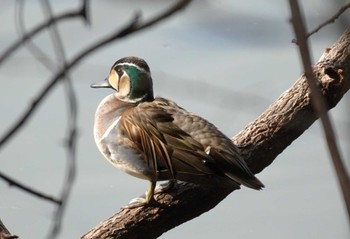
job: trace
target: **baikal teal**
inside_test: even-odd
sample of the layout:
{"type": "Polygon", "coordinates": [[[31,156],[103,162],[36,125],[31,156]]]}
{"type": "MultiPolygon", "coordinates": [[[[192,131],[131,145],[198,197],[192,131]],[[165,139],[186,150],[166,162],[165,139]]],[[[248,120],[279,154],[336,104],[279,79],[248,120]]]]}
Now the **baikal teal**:
{"type": "Polygon", "coordinates": [[[152,202],[156,192],[165,190],[178,180],[193,183],[206,187],[210,186],[238,188],[242,185],[259,190],[264,186],[253,174],[239,154],[237,147],[221,132],[212,124],[199,116],[185,110],[172,101],[164,98],[154,98],[152,78],[148,64],[143,59],[136,57],[126,57],[117,61],[112,67],[108,76],[105,80],[92,84],[91,88],[113,88],[115,92],[105,97],[98,106],[95,116],[94,133],[95,140],[98,148],[105,158],[116,167],[131,175],[150,182],[150,186],[144,197],[133,199],[127,207],[130,208],[144,206],[152,202]],[[155,189],[156,181],[169,180],[168,186],[155,189]]]}

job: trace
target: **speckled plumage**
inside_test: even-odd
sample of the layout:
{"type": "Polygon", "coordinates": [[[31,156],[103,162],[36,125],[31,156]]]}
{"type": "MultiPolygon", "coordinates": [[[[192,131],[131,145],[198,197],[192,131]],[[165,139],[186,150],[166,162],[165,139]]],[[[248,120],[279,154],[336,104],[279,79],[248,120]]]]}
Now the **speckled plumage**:
{"type": "Polygon", "coordinates": [[[230,140],[213,125],[204,119],[185,110],[172,101],[162,98],[153,98],[152,80],[148,65],[144,60],[134,57],[127,57],[119,60],[113,65],[109,76],[104,83],[92,84],[92,88],[111,87],[117,92],[106,97],[100,104],[96,112],[94,134],[99,149],[108,161],[118,168],[136,177],[149,180],[151,184],[150,189],[145,199],[140,199],[132,206],[141,206],[150,202],[153,198],[154,188],[156,181],[176,179],[203,185],[217,185],[238,188],[241,184],[254,189],[260,189],[264,186],[251,172],[239,155],[237,149],[230,140]]]}

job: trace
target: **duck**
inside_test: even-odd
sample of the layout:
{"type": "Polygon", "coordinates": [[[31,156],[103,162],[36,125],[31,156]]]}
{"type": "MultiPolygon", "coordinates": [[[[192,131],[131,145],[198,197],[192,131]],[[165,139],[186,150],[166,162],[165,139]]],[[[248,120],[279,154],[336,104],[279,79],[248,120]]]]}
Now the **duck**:
{"type": "Polygon", "coordinates": [[[105,97],[98,106],[95,114],[94,131],[94,138],[97,146],[102,155],[115,167],[137,178],[149,181],[149,188],[145,195],[132,200],[126,208],[134,208],[149,205],[154,199],[156,184],[160,181],[168,181],[169,185],[160,189],[165,189],[179,181],[190,183],[205,187],[228,187],[234,189],[239,189],[241,185],[257,190],[263,189],[264,185],[251,171],[239,153],[238,147],[214,125],[203,118],[180,107],[173,101],[160,97],[154,97],[153,90],[153,82],[149,66],[144,59],[134,56],[130,56],[119,59],[113,64],[107,77],[103,80],[91,84],[91,88],[110,88],[114,92],[105,97]]]}

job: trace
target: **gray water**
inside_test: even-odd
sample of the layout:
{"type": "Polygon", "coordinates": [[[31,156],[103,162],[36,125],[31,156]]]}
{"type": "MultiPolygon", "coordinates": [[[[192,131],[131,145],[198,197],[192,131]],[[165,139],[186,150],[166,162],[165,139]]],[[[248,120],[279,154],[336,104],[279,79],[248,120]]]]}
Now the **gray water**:
{"type": "MultiPolygon", "coordinates": [[[[288,1],[196,1],[183,12],[152,28],[126,38],[98,51],[71,72],[79,102],[79,116],[78,173],[68,205],[60,238],[77,238],[104,219],[110,217],[131,199],[141,194],[147,189],[148,183],[125,174],[112,167],[100,154],[95,145],[92,134],[94,112],[101,99],[111,91],[90,89],[90,83],[104,78],[115,60],[128,55],[135,55],[145,58],[151,67],[156,95],[174,100],[183,107],[202,116],[215,124],[229,136],[235,135],[260,114],[283,92],[293,84],[302,72],[296,47],[290,41],[294,38],[289,19],[288,1]]],[[[258,175],[267,187],[259,192],[244,188],[232,194],[211,211],[164,234],[161,238],[268,238],[273,239],[316,238],[320,239],[337,238],[349,238],[350,233],[346,216],[346,211],[325,144],[320,125],[316,123],[281,154],[273,164],[258,175]]],[[[67,128],[65,99],[61,85],[56,88],[21,132],[0,151],[1,170],[21,181],[50,194],[59,195],[66,165],[64,143],[67,128]]],[[[21,49],[0,67],[0,103],[1,117],[0,132],[2,135],[29,104],[52,74],[31,56],[26,49],[21,49]]],[[[79,19],[64,23],[58,27],[63,37],[68,57],[72,57],[76,52],[117,27],[122,26],[130,20],[136,10],[142,10],[144,19],[167,7],[171,1],[134,1],[93,1],[91,8],[92,26],[86,27],[79,19]]],[[[23,238],[44,238],[51,224],[54,211],[53,205],[24,193],[0,180],[0,217],[11,232],[23,238]]],[[[16,38],[13,1],[2,0],[0,10],[0,48],[1,52],[16,38]]],[[[348,156],[349,94],[331,112],[343,155],[348,156]]],[[[305,1],[305,10],[310,29],[317,25],[337,10],[337,5],[332,1],[305,1]]],[[[329,26],[311,38],[314,61],[320,57],[324,49],[332,44],[343,31],[335,26],[329,26]]],[[[40,6],[34,1],[27,1],[24,20],[29,29],[43,19],[40,6]]],[[[42,34],[34,41],[50,55],[55,56],[47,34],[42,34]]],[[[55,1],[54,12],[60,12],[78,5],[78,1],[55,1]]]]}

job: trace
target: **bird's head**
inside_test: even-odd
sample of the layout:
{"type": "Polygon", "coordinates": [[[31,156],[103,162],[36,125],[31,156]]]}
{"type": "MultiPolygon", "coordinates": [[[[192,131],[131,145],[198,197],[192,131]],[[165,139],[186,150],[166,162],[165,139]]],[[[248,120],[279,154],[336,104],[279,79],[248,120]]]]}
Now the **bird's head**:
{"type": "Polygon", "coordinates": [[[107,78],[102,81],[94,83],[90,86],[93,88],[111,88],[116,91],[115,96],[119,99],[125,102],[132,103],[136,103],[146,101],[151,101],[154,99],[153,94],[153,85],[150,71],[149,67],[146,62],[142,59],[137,57],[126,57],[120,59],[114,63],[107,78]]]}

